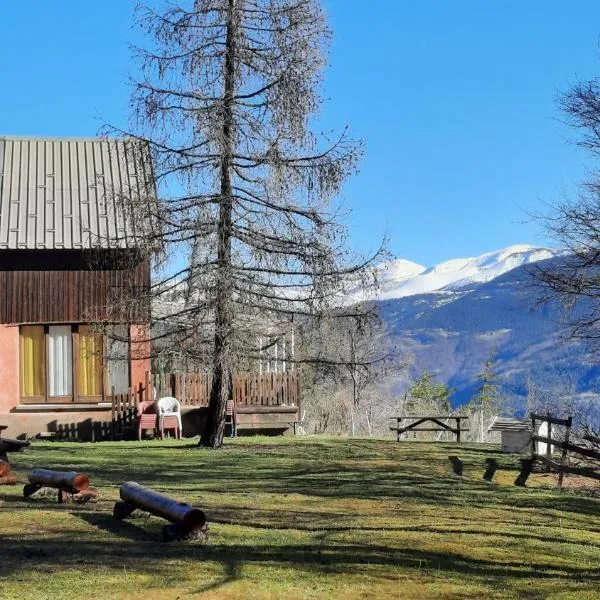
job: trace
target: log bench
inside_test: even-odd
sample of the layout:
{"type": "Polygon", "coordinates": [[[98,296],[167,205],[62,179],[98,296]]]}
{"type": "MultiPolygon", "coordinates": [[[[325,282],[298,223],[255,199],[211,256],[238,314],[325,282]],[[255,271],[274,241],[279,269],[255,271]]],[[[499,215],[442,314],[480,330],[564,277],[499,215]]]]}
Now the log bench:
{"type": "Polygon", "coordinates": [[[4,424],[0,424],[0,485],[15,485],[17,481],[15,475],[12,471],[8,457],[8,453],[16,452],[20,452],[26,447],[30,445],[30,442],[22,440],[18,440],[7,438],[2,438],[2,432],[8,428],[8,426],[4,424]]]}
{"type": "Polygon", "coordinates": [[[64,472],[41,469],[35,469],[28,477],[29,483],[24,486],[23,493],[24,498],[28,498],[43,488],[51,488],[56,490],[58,503],[63,504],[71,501],[81,503],[97,500],[98,493],[96,489],[89,486],[89,478],[84,474],[73,472],[64,472]]]}
{"type": "Polygon", "coordinates": [[[19,452],[30,445],[30,442],[25,440],[19,440],[7,438],[0,438],[0,459],[8,461],[7,455],[8,453],[19,452]]]}
{"type": "Polygon", "coordinates": [[[206,517],[203,511],[186,503],[181,502],[134,482],[125,482],[118,488],[121,500],[114,504],[113,515],[117,520],[124,520],[133,514],[137,509],[162,518],[171,523],[164,526],[162,531],[163,541],[169,541],[189,539],[206,539],[207,535],[206,517]]]}
{"type": "Polygon", "coordinates": [[[0,459],[0,485],[14,485],[18,482],[15,475],[12,471],[11,466],[7,461],[0,459]]]}

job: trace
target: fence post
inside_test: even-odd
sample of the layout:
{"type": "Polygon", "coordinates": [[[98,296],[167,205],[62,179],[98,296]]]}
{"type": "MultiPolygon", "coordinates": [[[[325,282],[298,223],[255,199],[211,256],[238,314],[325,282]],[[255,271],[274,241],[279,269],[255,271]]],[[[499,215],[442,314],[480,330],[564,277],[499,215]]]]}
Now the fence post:
{"type": "Polygon", "coordinates": [[[531,452],[532,458],[535,457],[536,453],[536,442],[533,437],[537,435],[536,424],[536,420],[534,414],[535,413],[530,413],[530,416],[532,420],[532,433],[531,448],[531,452]]]}
{"type": "Polygon", "coordinates": [[[111,388],[111,441],[115,441],[116,431],[116,405],[115,392],[115,388],[113,385],[111,388]]]}
{"type": "Polygon", "coordinates": [[[546,454],[546,458],[550,460],[552,453],[551,438],[552,430],[552,424],[550,421],[550,417],[549,413],[546,413],[547,421],[547,435],[546,454]]]}
{"type": "Polygon", "coordinates": [[[143,399],[147,400],[145,401],[152,400],[152,395],[150,394],[151,376],[150,372],[146,371],[145,372],[145,398],[143,399]]]}
{"type": "Polygon", "coordinates": [[[561,458],[561,468],[559,472],[558,481],[558,487],[562,489],[563,482],[564,472],[562,467],[566,466],[568,452],[567,445],[569,442],[570,433],[572,424],[572,416],[568,416],[565,433],[565,438],[563,444],[561,458]]]}

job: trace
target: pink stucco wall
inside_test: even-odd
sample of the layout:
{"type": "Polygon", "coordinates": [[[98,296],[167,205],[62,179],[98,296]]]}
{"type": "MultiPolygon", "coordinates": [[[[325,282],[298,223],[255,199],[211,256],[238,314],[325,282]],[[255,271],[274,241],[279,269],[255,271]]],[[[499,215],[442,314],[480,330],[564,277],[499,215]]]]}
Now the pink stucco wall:
{"type": "Polygon", "coordinates": [[[0,414],[7,413],[13,408],[18,405],[19,399],[19,327],[15,326],[0,324],[0,414]]]}
{"type": "Polygon", "coordinates": [[[145,385],[145,374],[150,371],[150,352],[151,348],[150,343],[148,326],[144,325],[130,325],[131,354],[131,384],[134,389],[138,389],[140,384],[145,385]]]}

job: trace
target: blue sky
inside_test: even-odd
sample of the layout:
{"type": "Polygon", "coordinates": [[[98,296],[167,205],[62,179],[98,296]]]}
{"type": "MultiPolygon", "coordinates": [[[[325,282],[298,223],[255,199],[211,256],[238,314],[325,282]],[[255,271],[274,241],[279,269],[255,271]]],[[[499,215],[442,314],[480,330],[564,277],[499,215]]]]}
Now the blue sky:
{"type": "MultiPolygon", "coordinates": [[[[516,243],[548,244],[539,225],[529,215],[544,209],[545,204],[576,193],[576,184],[584,177],[587,157],[567,141],[573,133],[561,123],[555,95],[578,79],[600,75],[600,3],[595,0],[568,3],[561,0],[419,0],[373,0],[369,3],[341,0],[324,1],[335,34],[326,81],[326,102],[321,120],[324,128],[350,126],[352,133],[365,141],[366,155],[359,174],[349,181],[342,196],[352,212],[348,219],[352,245],[365,252],[374,247],[385,232],[390,233],[392,254],[428,265],[453,257],[471,256],[516,243]]],[[[0,134],[68,136],[94,135],[103,121],[123,123],[128,115],[127,74],[133,69],[126,43],[140,41],[132,27],[130,0],[44,2],[40,1],[3,2],[0,11],[0,50],[1,62],[0,134]]]]}

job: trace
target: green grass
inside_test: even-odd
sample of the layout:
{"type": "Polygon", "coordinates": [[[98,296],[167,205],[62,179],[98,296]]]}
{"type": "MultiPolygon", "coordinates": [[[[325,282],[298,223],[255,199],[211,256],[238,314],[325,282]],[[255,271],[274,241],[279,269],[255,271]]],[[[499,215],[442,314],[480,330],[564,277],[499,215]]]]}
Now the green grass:
{"type": "Polygon", "coordinates": [[[248,438],[229,442],[218,452],[198,448],[191,442],[158,442],[79,444],[39,443],[13,457],[13,465],[22,483],[31,467],[80,470],[88,474],[102,496],[97,505],[56,505],[51,498],[23,501],[20,486],[0,488],[0,598],[25,600],[79,597],[111,599],[264,598],[419,598],[491,598],[598,598],[600,585],[600,500],[580,492],[557,492],[552,476],[533,476],[527,489],[513,487],[518,461],[487,446],[317,438],[248,438]],[[210,541],[163,544],[160,540],[162,520],[154,518],[116,522],[111,509],[118,496],[118,483],[132,479],[204,508],[210,523],[210,541]],[[486,458],[493,456],[503,464],[492,485],[481,480],[486,458]],[[453,474],[448,456],[460,456],[466,468],[462,478],[453,474]]]}

